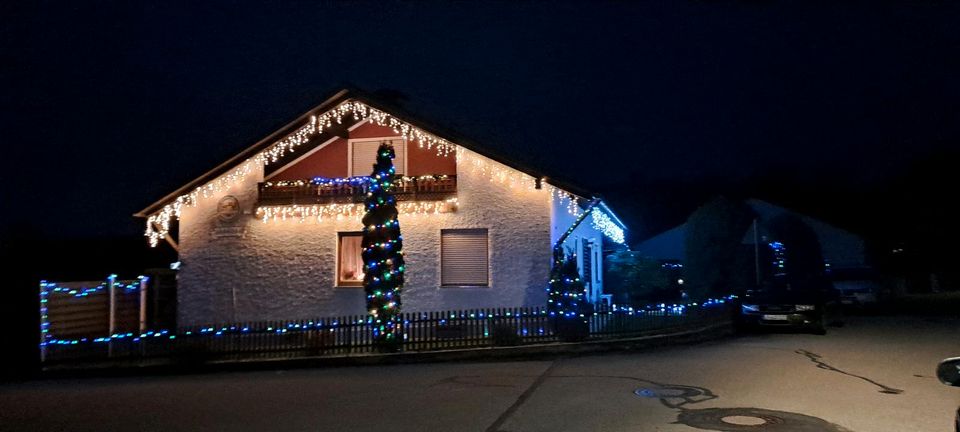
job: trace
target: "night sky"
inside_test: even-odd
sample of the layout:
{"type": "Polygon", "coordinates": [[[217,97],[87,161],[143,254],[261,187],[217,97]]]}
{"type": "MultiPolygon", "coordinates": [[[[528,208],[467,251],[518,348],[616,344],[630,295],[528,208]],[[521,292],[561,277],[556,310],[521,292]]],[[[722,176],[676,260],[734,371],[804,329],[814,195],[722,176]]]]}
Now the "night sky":
{"type": "Polygon", "coordinates": [[[484,3],[166,2],[50,2],[0,5],[0,81],[2,85],[2,224],[8,228],[29,225],[51,237],[137,236],[143,224],[130,215],[277,129],[348,82],[370,92],[383,89],[404,93],[406,109],[518,160],[616,197],[623,205],[628,218],[641,239],[674,223],[715,186],[767,191],[765,198],[783,203],[808,202],[811,212],[835,215],[833,222],[856,231],[857,206],[848,203],[880,198],[884,183],[957,147],[960,134],[960,4],[943,2],[844,5],[804,2],[484,3]],[[829,199],[818,203],[807,190],[821,188],[829,199]]]}

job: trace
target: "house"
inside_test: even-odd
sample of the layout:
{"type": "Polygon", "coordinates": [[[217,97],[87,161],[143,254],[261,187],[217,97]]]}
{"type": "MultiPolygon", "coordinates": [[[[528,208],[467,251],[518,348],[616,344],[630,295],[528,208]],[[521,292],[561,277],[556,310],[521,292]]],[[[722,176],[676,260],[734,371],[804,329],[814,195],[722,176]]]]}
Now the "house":
{"type": "Polygon", "coordinates": [[[544,306],[554,245],[576,253],[591,302],[603,297],[603,245],[623,244],[625,226],[606,204],[595,195],[515,163],[454,134],[427,123],[365,92],[346,88],[266,138],[135,214],[146,220],[146,237],[153,246],[165,242],[178,251],[177,312],[179,325],[215,322],[290,319],[366,313],[360,241],[364,177],[371,174],[376,149],[382,142],[393,144],[398,181],[396,193],[406,266],[402,308],[407,312],[497,307],[544,306]]]}
{"type": "MultiPolygon", "coordinates": [[[[752,246],[756,242],[761,242],[768,235],[764,224],[784,214],[790,214],[796,216],[812,229],[818,239],[825,264],[833,278],[834,285],[842,291],[872,290],[871,271],[864,240],[857,235],[817,219],[762,200],[750,199],[745,202],[756,216],[756,232],[753,225],[744,233],[743,244],[752,246]]],[[[686,258],[686,244],[687,228],[685,223],[647,239],[633,249],[639,254],[666,262],[682,263],[686,258]]]]}

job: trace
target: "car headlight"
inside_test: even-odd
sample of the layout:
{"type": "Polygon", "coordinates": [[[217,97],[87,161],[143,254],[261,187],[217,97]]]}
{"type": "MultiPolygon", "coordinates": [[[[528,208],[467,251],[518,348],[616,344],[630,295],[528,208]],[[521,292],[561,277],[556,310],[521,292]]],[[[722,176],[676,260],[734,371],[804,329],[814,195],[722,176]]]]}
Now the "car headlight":
{"type": "Polygon", "coordinates": [[[759,309],[758,305],[752,305],[745,304],[741,305],[742,312],[757,312],[760,310],[759,309]]]}
{"type": "Polygon", "coordinates": [[[799,312],[806,311],[811,311],[815,310],[815,306],[813,305],[795,305],[795,310],[799,312]]]}

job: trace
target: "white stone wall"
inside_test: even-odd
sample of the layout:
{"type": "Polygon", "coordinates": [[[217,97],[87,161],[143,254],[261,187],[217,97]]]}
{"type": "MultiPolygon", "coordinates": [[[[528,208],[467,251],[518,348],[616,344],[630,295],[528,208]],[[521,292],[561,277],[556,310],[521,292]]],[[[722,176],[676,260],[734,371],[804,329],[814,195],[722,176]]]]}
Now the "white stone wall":
{"type": "MultiPolygon", "coordinates": [[[[262,169],[248,176],[242,184],[215,196],[200,200],[197,206],[184,210],[180,222],[180,258],[182,265],[178,278],[178,317],[181,325],[229,321],[293,319],[365,313],[363,288],[334,287],[338,231],[360,231],[360,219],[326,220],[318,223],[316,219],[261,222],[252,214],[257,196],[256,185],[262,178],[262,169]],[[232,224],[218,221],[216,214],[217,201],[226,194],[237,196],[246,213],[232,224]]],[[[400,215],[400,221],[407,267],[403,298],[403,311],[430,311],[490,307],[540,306],[546,303],[546,288],[551,258],[551,207],[548,189],[536,190],[517,189],[491,181],[487,175],[467,164],[458,164],[458,210],[452,213],[433,215],[400,215]],[[489,229],[490,287],[440,287],[440,230],[446,228],[485,228],[489,229]]]]}

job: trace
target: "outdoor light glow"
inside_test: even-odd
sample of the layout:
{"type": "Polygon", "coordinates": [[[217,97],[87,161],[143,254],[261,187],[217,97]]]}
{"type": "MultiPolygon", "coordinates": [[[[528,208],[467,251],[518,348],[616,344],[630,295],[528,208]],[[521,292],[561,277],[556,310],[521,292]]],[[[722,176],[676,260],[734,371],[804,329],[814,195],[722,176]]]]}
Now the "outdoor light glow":
{"type": "Polygon", "coordinates": [[[396,200],[393,191],[395,187],[393,160],[395,156],[394,146],[384,143],[379,146],[373,174],[370,179],[364,205],[362,245],[363,249],[361,253],[364,264],[364,276],[363,283],[368,311],[374,322],[373,335],[376,342],[388,347],[398,348],[397,344],[402,341],[402,321],[399,314],[401,307],[401,294],[404,281],[405,264],[402,250],[403,246],[396,200]]]}
{"type": "MultiPolygon", "coordinates": [[[[321,222],[326,218],[332,218],[339,220],[347,218],[358,219],[364,215],[365,211],[364,204],[349,204],[286,205],[276,206],[262,206],[257,209],[256,214],[259,219],[265,223],[272,221],[279,222],[290,220],[294,220],[302,223],[309,219],[313,219],[317,222],[321,222]]],[[[456,209],[458,202],[457,198],[451,198],[444,201],[402,202],[396,205],[399,214],[406,215],[431,215],[445,213],[456,209]]]]}
{"type": "Polygon", "coordinates": [[[774,267],[774,276],[782,276],[786,275],[786,270],[785,266],[786,260],[786,248],[783,243],[776,241],[768,243],[773,253],[773,259],[772,264],[774,267]]]}
{"type": "MultiPolygon", "coordinates": [[[[536,191],[538,179],[528,174],[491,160],[416,127],[389,114],[357,101],[346,101],[319,116],[312,116],[309,122],[254,156],[242,162],[234,170],[174,199],[158,211],[147,218],[145,234],[151,246],[155,248],[161,239],[169,235],[171,222],[180,218],[184,206],[195,206],[200,199],[210,197],[223,191],[244,180],[257,164],[264,166],[276,162],[334,124],[342,124],[343,118],[349,115],[356,121],[367,120],[380,126],[389,127],[404,139],[417,142],[420,148],[435,149],[438,156],[456,155],[458,165],[462,163],[462,169],[470,168],[472,172],[482,174],[493,183],[502,184],[518,190],[536,191]]],[[[575,195],[547,184],[551,199],[556,198],[567,205],[567,212],[577,217],[581,212],[575,195]]],[[[325,179],[313,184],[325,185],[364,181],[357,178],[325,179]]],[[[340,214],[345,209],[336,208],[329,210],[318,210],[311,215],[319,216],[340,214]]],[[[279,212],[266,210],[268,217],[289,215],[295,209],[287,209],[279,212]]],[[[270,185],[304,185],[308,184],[296,181],[270,183],[270,185]]],[[[303,208],[299,207],[296,212],[304,212],[303,208]]],[[[358,214],[351,210],[350,215],[358,214]]]]}
{"type": "Polygon", "coordinates": [[[625,242],[625,238],[623,229],[616,225],[610,217],[605,212],[594,210],[592,212],[592,227],[600,231],[612,241],[618,244],[622,244],[625,242]]]}
{"type": "MultiPolygon", "coordinates": [[[[258,329],[240,325],[218,326],[207,326],[195,331],[189,330],[180,332],[164,329],[151,330],[138,333],[117,333],[102,337],[93,338],[64,339],[51,336],[45,331],[48,325],[40,327],[45,339],[40,343],[41,347],[52,345],[74,345],[92,343],[97,344],[110,342],[114,340],[128,340],[137,344],[149,338],[165,338],[170,340],[197,335],[209,335],[218,337],[231,334],[282,333],[315,330],[327,330],[349,325],[375,325],[374,319],[369,317],[355,321],[341,322],[336,320],[328,321],[309,321],[301,323],[289,323],[280,327],[269,327],[258,329]]],[[[628,316],[682,316],[691,308],[708,308],[724,304],[737,298],[736,294],[721,297],[708,299],[701,303],[667,304],[652,304],[642,307],[634,307],[614,305],[607,312],[593,312],[592,315],[607,314],[620,314],[628,316]]],[[[470,315],[461,312],[450,315],[449,319],[466,319],[495,320],[502,317],[550,316],[546,308],[535,312],[510,312],[470,315]]],[[[425,320],[431,316],[424,312],[420,317],[425,320]]],[[[45,315],[46,307],[41,303],[41,314],[45,315]]],[[[538,328],[537,333],[544,334],[543,328],[538,328]]],[[[445,324],[447,320],[440,320],[440,324],[445,324]]],[[[406,325],[406,321],[398,324],[406,325]]]]}
{"type": "Polygon", "coordinates": [[[568,213],[575,217],[579,217],[581,214],[581,209],[579,205],[577,196],[566,191],[555,187],[551,187],[551,200],[556,199],[561,205],[565,205],[568,213]]]}
{"type": "Polygon", "coordinates": [[[63,296],[71,296],[75,298],[83,298],[112,289],[122,294],[139,293],[142,285],[149,281],[148,276],[140,276],[134,281],[118,281],[116,274],[110,274],[105,281],[94,286],[88,287],[65,287],[52,282],[41,281],[39,294],[40,300],[40,332],[42,339],[40,346],[59,344],[76,344],[87,339],[64,340],[55,338],[50,332],[50,322],[48,305],[52,296],[58,295],[63,296]]]}
{"type": "Polygon", "coordinates": [[[509,186],[513,188],[528,190],[536,190],[537,179],[530,175],[479,155],[462,147],[458,147],[456,151],[456,156],[458,169],[470,169],[472,173],[478,173],[487,178],[493,183],[497,183],[509,186]]]}

